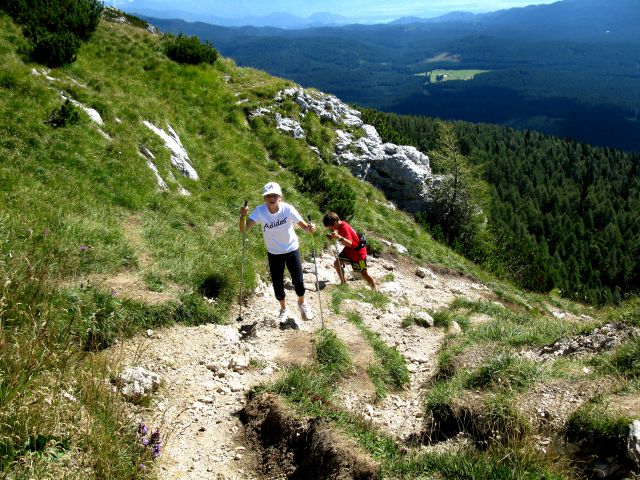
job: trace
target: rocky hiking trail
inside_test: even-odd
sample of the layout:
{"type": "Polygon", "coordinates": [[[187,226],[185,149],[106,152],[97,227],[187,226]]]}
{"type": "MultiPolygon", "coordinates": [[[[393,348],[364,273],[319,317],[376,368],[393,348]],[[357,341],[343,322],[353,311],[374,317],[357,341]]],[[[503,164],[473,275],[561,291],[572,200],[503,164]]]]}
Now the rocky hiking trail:
{"type": "MultiPolygon", "coordinates": [[[[312,321],[301,321],[292,290],[288,292],[288,308],[300,328],[281,330],[276,319],[278,308],[269,283],[262,283],[246,299],[242,312],[243,322],[236,322],[238,312],[233,310],[226,325],[209,324],[193,327],[178,326],[144,333],[120,343],[109,352],[122,368],[141,367],[159,375],[162,384],[147,406],[134,408],[134,415],[151,429],[159,428],[163,437],[161,454],[157,461],[161,479],[222,479],[287,478],[264,473],[264,460],[248,440],[239,414],[246,405],[246,394],[253,386],[272,382],[286,366],[312,361],[314,333],[321,328],[322,320],[349,348],[353,363],[352,376],[343,382],[337,395],[344,408],[358,414],[395,438],[403,439],[422,430],[423,411],[421,395],[425,383],[435,371],[438,350],[444,335],[443,329],[414,325],[402,327],[402,320],[411,314],[444,308],[458,296],[475,300],[489,293],[486,287],[466,277],[450,273],[435,273],[428,269],[420,269],[407,257],[399,253],[383,258],[369,258],[369,271],[390,301],[382,310],[362,301],[344,300],[337,315],[331,309],[331,289],[339,282],[332,265],[334,257],[326,253],[317,259],[323,318],[321,318],[313,263],[305,263],[306,300],[313,307],[314,317],[312,321]],[[395,347],[406,359],[411,378],[409,386],[403,391],[391,393],[376,404],[374,388],[367,374],[367,368],[373,357],[372,349],[355,326],[348,322],[345,315],[349,310],[358,311],[370,331],[377,332],[386,344],[395,347]],[[239,326],[256,323],[256,335],[241,340],[239,326]]],[[[365,287],[365,281],[350,278],[349,288],[365,287]]]]}

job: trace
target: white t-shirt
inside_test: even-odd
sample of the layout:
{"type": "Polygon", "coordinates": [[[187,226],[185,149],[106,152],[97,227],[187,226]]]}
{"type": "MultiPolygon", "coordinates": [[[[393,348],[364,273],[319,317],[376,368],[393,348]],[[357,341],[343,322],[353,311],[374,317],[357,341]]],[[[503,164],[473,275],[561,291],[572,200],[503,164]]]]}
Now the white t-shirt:
{"type": "Polygon", "coordinates": [[[266,204],[262,204],[256,207],[249,217],[253,222],[261,224],[264,242],[268,252],[272,254],[282,254],[292,252],[299,248],[298,238],[294,230],[294,225],[303,220],[298,211],[291,205],[281,201],[279,204],[279,210],[274,214],[270,213],[266,204]]]}

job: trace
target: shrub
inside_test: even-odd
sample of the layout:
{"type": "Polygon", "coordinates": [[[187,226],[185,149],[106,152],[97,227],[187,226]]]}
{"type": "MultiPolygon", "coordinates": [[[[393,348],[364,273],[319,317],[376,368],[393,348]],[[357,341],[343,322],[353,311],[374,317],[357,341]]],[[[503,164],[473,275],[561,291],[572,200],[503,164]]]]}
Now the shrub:
{"type": "Polygon", "coordinates": [[[56,67],[71,63],[75,60],[80,43],[78,39],[72,34],[68,32],[52,32],[45,30],[41,30],[33,37],[33,47],[31,52],[31,56],[33,60],[39,63],[45,64],[50,67],[56,67]]]}
{"type": "Polygon", "coordinates": [[[79,115],[77,110],[68,98],[65,103],[51,113],[46,122],[54,128],[58,128],[73,124],[77,124],[79,120],[79,115]]]}
{"type": "Polygon", "coordinates": [[[333,180],[329,175],[324,165],[317,164],[309,168],[301,166],[294,168],[295,172],[301,177],[298,187],[301,191],[309,193],[316,197],[316,201],[321,211],[333,211],[337,213],[341,219],[350,220],[355,213],[356,195],[353,189],[346,183],[333,180]]]}
{"type": "Polygon", "coordinates": [[[165,53],[171,59],[179,63],[188,64],[194,64],[207,63],[212,64],[218,59],[218,52],[208,41],[203,44],[196,36],[191,37],[180,34],[176,37],[168,35],[165,47],[165,53]]]}
{"type": "Polygon", "coordinates": [[[101,2],[97,0],[57,0],[53,1],[41,0],[6,0],[1,7],[22,27],[24,35],[32,42],[31,55],[34,61],[54,67],[73,62],[81,42],[88,40],[97,27],[103,7],[101,2]]]}

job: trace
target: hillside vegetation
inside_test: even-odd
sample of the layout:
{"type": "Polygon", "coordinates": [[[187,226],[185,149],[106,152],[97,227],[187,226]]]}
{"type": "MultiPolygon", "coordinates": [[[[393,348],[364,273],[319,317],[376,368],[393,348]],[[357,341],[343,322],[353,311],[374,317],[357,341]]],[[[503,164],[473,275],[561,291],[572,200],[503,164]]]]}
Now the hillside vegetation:
{"type": "MultiPolygon", "coordinates": [[[[598,456],[609,439],[621,443],[635,414],[616,410],[611,423],[600,423],[603,402],[635,397],[638,391],[637,338],[597,358],[562,360],[537,369],[532,361],[513,357],[522,348],[536,349],[614,320],[630,327],[638,324],[638,303],[631,302],[621,309],[600,312],[554,297],[527,294],[499,280],[432,239],[411,217],[392,207],[379,191],[326,160],[335,140],[329,127],[311,114],[304,120],[311,139],[321,147],[319,156],[308,145],[274,129],[274,119],[248,116],[292,83],[219,57],[211,64],[183,65],[167,58],[166,38],[134,26],[101,21],[92,37],[80,46],[74,63],[49,71],[25,57],[26,40],[18,26],[6,15],[0,14],[0,311],[0,474],[7,478],[131,479],[163,477],[154,467],[156,452],[141,443],[142,427],[135,424],[129,408],[116,391],[117,361],[104,350],[146,329],[233,321],[240,285],[249,293],[267,273],[266,255],[260,235],[248,235],[243,279],[240,275],[242,238],[237,229],[239,207],[247,200],[252,207],[260,202],[261,186],[268,180],[279,181],[287,199],[318,224],[326,208],[345,209],[356,229],[368,231],[372,253],[396,258],[382,240],[406,246],[414,263],[483,283],[492,301],[458,301],[433,315],[439,328],[461,324],[460,336],[447,336],[433,383],[425,388],[424,414],[438,426],[405,447],[339,407],[331,396],[349,370],[344,346],[327,331],[318,335],[318,362],[288,369],[278,383],[255,388],[281,396],[301,415],[322,419],[355,441],[379,464],[379,476],[387,478],[553,478],[580,477],[581,470],[536,449],[530,441],[537,429],[514,412],[522,394],[550,380],[606,386],[566,426],[567,433],[594,443],[586,452],[598,456]],[[420,445],[439,435],[456,435],[472,415],[467,399],[475,400],[481,416],[488,414],[479,443],[459,452],[421,453],[420,445]],[[177,167],[159,134],[159,130],[184,147],[192,170],[177,167]],[[550,313],[559,308],[572,314],[561,322],[550,313]],[[473,326],[471,317],[483,314],[486,322],[473,326]],[[459,420],[459,430],[444,428],[459,420]]],[[[377,389],[383,397],[386,388],[402,388],[407,379],[403,356],[368,329],[365,319],[352,313],[347,315],[379,356],[377,389]]],[[[337,288],[333,307],[338,313],[341,296],[384,307],[385,295],[337,288]]],[[[302,242],[302,254],[310,260],[311,249],[326,246],[318,234],[313,242],[302,242]]],[[[300,115],[296,105],[287,100],[280,108],[287,114],[300,115]]]]}
{"type": "MultiPolygon", "coordinates": [[[[0,18],[1,88],[0,193],[1,268],[2,362],[0,465],[4,472],[35,471],[44,478],[52,457],[72,458],[98,478],[127,478],[139,475],[138,466],[148,452],[135,446],[135,426],[128,425],[104,380],[112,375],[97,352],[112,344],[119,335],[178,322],[191,325],[225,321],[238,293],[241,239],[237,232],[237,214],[245,199],[253,205],[260,201],[259,192],[267,179],[282,183],[286,198],[319,223],[321,213],[313,195],[301,194],[302,181],[292,170],[315,164],[353,190],[359,209],[352,222],[410,247],[419,257],[465,271],[474,267],[431,240],[403,213],[383,207],[382,194],[352,178],[342,169],[320,163],[312,152],[266,126],[249,127],[246,112],[291,83],[257,71],[236,68],[230,60],[221,59],[212,66],[176,64],[165,56],[161,37],[130,26],[101,22],[91,40],[81,46],[76,62],[46,74],[21,54],[25,41],[18,26],[3,14],[0,18]],[[172,172],[169,152],[143,121],[177,132],[200,177],[196,181],[172,172]],[[154,152],[161,177],[176,179],[162,193],[140,150],[143,146],[154,152]],[[66,106],[60,92],[99,113],[105,125],[99,126],[77,106],[66,106]],[[49,120],[64,108],[76,112],[61,114],[70,121],[57,128],[49,120]],[[122,295],[124,282],[134,290],[145,291],[150,299],[122,295]],[[78,449],[79,459],[62,453],[78,449]],[[187,189],[191,196],[180,195],[180,187],[187,189]],[[250,102],[238,105],[239,95],[250,102]]],[[[267,271],[266,256],[260,238],[251,238],[245,265],[245,289],[253,287],[255,274],[267,271]]]]}

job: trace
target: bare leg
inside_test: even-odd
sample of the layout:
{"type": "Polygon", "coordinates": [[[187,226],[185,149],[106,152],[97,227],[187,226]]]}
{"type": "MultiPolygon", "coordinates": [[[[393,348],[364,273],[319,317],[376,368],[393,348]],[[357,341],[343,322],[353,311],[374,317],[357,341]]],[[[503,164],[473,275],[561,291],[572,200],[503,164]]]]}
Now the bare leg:
{"type": "Polygon", "coordinates": [[[286,308],[286,300],[284,299],[280,300],[279,301],[281,310],[287,309],[286,308]]]}
{"type": "Polygon", "coordinates": [[[362,276],[366,281],[369,285],[373,291],[377,291],[377,288],[373,279],[369,274],[367,269],[364,269],[360,271],[360,272],[362,276]]]}
{"type": "Polygon", "coordinates": [[[344,271],[341,260],[336,259],[334,263],[334,266],[337,272],[340,279],[341,284],[346,284],[346,280],[344,271]]]}

